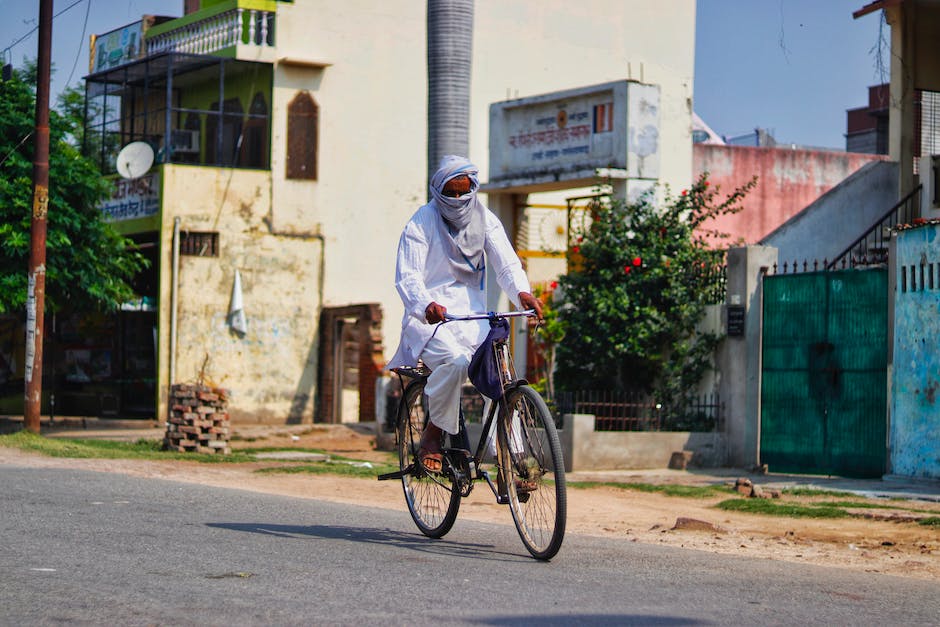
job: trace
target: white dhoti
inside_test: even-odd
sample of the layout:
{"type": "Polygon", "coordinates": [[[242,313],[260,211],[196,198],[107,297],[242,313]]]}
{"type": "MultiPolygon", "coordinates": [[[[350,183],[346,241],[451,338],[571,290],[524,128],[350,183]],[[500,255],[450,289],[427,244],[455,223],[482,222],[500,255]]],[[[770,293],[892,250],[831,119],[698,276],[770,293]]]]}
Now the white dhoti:
{"type": "Polygon", "coordinates": [[[450,434],[457,434],[459,427],[459,411],[462,385],[467,380],[467,372],[472,354],[448,338],[437,336],[446,334],[446,329],[441,328],[439,334],[428,341],[421,354],[421,359],[432,371],[424,391],[428,397],[430,421],[450,434]]]}

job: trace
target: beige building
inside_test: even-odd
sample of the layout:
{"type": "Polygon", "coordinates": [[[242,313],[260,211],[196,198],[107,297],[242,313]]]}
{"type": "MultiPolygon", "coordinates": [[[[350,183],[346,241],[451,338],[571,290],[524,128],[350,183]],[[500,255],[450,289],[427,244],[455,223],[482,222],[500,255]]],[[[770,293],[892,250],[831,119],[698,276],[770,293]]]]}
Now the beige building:
{"type": "MultiPolygon", "coordinates": [[[[149,18],[96,38],[87,85],[90,100],[89,135],[106,168],[117,169],[119,148],[140,140],[153,146],[156,161],[141,177],[123,181],[103,210],[122,232],[132,235],[155,261],[139,310],[123,312],[137,338],[126,341],[144,348],[140,360],[152,359],[151,387],[157,417],[165,416],[169,384],[202,380],[231,390],[232,420],[280,422],[373,420],[375,375],[397,344],[402,308],[393,284],[395,251],[402,226],[427,196],[427,2],[416,0],[273,1],[267,0],[187,1],[188,14],[178,19],[149,18]]],[[[489,110],[492,103],[614,81],[634,81],[659,87],[659,180],[679,190],[691,181],[695,0],[513,0],[476,0],[472,24],[469,154],[486,182],[489,174],[489,110]]],[[[512,232],[518,227],[520,206],[532,201],[517,189],[512,201],[498,200],[496,208],[512,232]]],[[[555,190],[540,202],[560,202],[580,190],[555,190]]]]}

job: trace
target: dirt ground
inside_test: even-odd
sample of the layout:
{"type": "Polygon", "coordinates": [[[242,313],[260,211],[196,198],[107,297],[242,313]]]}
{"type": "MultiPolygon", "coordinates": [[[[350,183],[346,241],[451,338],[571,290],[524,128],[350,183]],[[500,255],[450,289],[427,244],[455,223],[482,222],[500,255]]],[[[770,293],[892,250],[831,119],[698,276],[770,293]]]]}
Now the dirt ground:
{"type": "MultiPolygon", "coordinates": [[[[703,499],[672,497],[611,487],[569,488],[567,530],[571,533],[620,538],[625,541],[667,545],[717,553],[840,567],[861,571],[940,581],[940,529],[904,520],[904,511],[913,508],[940,515],[940,503],[924,501],[898,501],[899,511],[873,510],[881,519],[815,519],[775,517],[722,511],[711,507],[728,496],[703,499]],[[681,518],[699,521],[686,525],[676,523],[681,518]]],[[[7,464],[96,470],[324,500],[405,510],[400,483],[307,474],[261,474],[253,471],[273,464],[269,462],[218,465],[193,462],[158,462],[119,460],[51,458],[0,447],[0,467],[7,464]]],[[[313,448],[326,450],[333,454],[368,461],[388,461],[388,453],[375,449],[375,436],[367,431],[345,428],[309,426],[303,429],[237,430],[232,442],[233,449],[253,447],[313,448]]],[[[481,483],[461,506],[460,519],[512,524],[507,508],[495,504],[492,493],[481,483]]]]}

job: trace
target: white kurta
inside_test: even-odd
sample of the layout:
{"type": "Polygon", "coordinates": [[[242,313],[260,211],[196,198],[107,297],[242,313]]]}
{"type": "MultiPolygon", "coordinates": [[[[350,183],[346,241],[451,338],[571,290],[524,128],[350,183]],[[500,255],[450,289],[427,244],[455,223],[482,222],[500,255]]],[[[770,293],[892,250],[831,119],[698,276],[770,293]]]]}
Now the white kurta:
{"type": "MultiPolygon", "coordinates": [[[[441,239],[438,223],[442,218],[431,203],[418,210],[404,228],[399,244],[396,271],[396,287],[405,306],[400,344],[388,367],[414,366],[437,325],[427,324],[425,317],[426,308],[432,301],[441,304],[453,315],[486,312],[486,289],[483,283],[470,286],[456,280],[446,257],[444,244],[441,239]]],[[[495,276],[498,284],[515,305],[519,306],[518,293],[531,291],[528,280],[499,220],[491,211],[485,210],[485,264],[495,276]]],[[[434,339],[442,338],[454,344],[454,348],[472,353],[484,339],[489,329],[486,320],[475,322],[451,322],[446,325],[448,333],[438,332],[434,339]]]]}

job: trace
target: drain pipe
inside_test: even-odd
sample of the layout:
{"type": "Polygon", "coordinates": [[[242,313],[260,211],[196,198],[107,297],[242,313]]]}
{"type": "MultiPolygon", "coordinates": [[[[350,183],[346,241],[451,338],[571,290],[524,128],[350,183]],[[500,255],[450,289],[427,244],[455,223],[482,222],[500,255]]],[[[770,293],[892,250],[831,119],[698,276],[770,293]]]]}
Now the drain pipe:
{"type": "Polygon", "coordinates": [[[178,292],[179,288],[179,261],[180,239],[180,217],[175,217],[174,222],[172,248],[171,304],[170,317],[170,336],[169,359],[169,385],[172,387],[176,379],[176,359],[178,292]]]}

